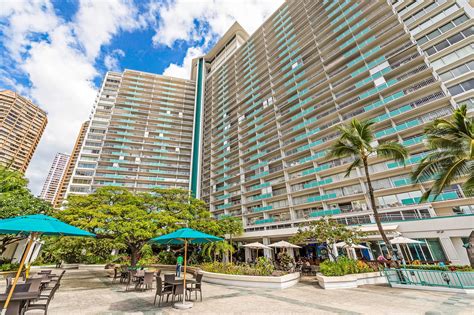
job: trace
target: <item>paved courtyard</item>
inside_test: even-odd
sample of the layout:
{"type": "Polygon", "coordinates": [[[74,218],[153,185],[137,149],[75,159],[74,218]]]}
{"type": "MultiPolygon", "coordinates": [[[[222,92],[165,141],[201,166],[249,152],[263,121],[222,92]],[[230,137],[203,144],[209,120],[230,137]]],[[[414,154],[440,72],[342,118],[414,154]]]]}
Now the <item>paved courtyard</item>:
{"type": "MultiPolygon", "coordinates": [[[[347,290],[321,290],[311,278],[305,278],[299,285],[283,290],[270,290],[239,288],[208,284],[203,284],[203,302],[196,302],[191,310],[185,312],[173,309],[170,304],[166,304],[160,308],[153,306],[154,290],[150,290],[146,292],[125,292],[125,286],[106,277],[106,273],[101,270],[69,270],[64,277],[60,288],[50,306],[49,314],[67,315],[78,314],[175,314],[179,313],[208,314],[367,314],[474,314],[474,296],[464,294],[442,293],[426,291],[394,289],[387,286],[371,285],[360,288],[347,290]]],[[[42,314],[42,312],[35,312],[31,311],[26,314],[42,314]]]]}

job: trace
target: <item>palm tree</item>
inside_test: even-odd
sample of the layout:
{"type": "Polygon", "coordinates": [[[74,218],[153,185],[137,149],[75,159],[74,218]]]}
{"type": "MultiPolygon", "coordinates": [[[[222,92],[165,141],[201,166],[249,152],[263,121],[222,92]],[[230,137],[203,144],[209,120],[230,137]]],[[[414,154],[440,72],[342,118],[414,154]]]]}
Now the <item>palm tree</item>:
{"type": "Polygon", "coordinates": [[[403,162],[407,156],[407,151],[401,144],[394,142],[387,142],[374,146],[374,142],[373,127],[374,121],[369,120],[361,121],[354,119],[347,125],[339,126],[340,137],[336,142],[331,149],[329,156],[341,158],[348,157],[354,157],[354,161],[348,166],[345,177],[349,176],[352,170],[357,167],[362,167],[364,168],[370,202],[371,206],[378,229],[381,236],[386,245],[390,255],[393,255],[393,249],[383,229],[375,201],[374,192],[369,172],[369,158],[375,155],[384,158],[389,158],[403,162]]]}
{"type": "Polygon", "coordinates": [[[230,252],[232,254],[235,250],[233,246],[227,242],[225,241],[218,241],[220,242],[216,242],[208,243],[203,246],[203,250],[204,254],[210,258],[215,262],[216,261],[218,256],[222,256],[222,260],[226,254],[226,253],[230,252]]]}
{"type": "Polygon", "coordinates": [[[422,195],[421,202],[425,201],[431,196],[435,198],[447,187],[452,183],[466,177],[467,178],[463,185],[464,194],[469,197],[473,195],[474,183],[474,122],[472,117],[467,117],[467,108],[465,104],[454,111],[450,119],[437,119],[424,130],[427,136],[427,147],[433,151],[422,159],[416,170],[412,174],[412,180],[416,182],[423,182],[435,179],[434,184],[422,195]]]}

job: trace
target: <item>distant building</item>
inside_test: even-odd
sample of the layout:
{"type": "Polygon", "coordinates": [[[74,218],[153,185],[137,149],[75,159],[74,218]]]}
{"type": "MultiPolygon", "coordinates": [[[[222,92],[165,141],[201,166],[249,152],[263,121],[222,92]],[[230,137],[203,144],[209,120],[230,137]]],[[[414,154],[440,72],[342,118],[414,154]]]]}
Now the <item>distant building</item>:
{"type": "Polygon", "coordinates": [[[150,191],[154,187],[164,188],[175,187],[188,189],[189,184],[195,89],[194,81],[131,70],[126,70],[122,73],[108,72],[105,77],[94,107],[89,126],[77,161],[66,194],[86,194],[104,186],[126,187],[135,192],[150,191]]]}
{"type": "Polygon", "coordinates": [[[57,153],[54,159],[45,182],[41,191],[40,198],[53,203],[57,196],[59,190],[60,184],[64,175],[69,159],[69,155],[61,153],[57,153]]]}
{"type": "Polygon", "coordinates": [[[78,135],[72,151],[70,156],[60,184],[55,198],[53,202],[53,206],[57,208],[60,207],[64,200],[68,185],[71,179],[74,167],[78,159],[83,142],[89,125],[89,121],[87,121],[82,124],[78,135]]]}
{"type": "Polygon", "coordinates": [[[47,123],[47,113],[27,99],[12,91],[5,90],[0,92],[0,165],[7,165],[14,170],[18,170],[24,173],[28,166],[39,142],[47,123]]]}

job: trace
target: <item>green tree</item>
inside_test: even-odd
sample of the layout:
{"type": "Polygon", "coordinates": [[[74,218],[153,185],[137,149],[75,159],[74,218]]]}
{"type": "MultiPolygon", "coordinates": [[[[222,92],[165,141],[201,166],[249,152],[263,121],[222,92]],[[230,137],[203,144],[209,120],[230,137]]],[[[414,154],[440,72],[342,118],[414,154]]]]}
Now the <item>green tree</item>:
{"type": "Polygon", "coordinates": [[[99,238],[107,238],[112,239],[118,244],[122,244],[130,253],[131,263],[134,267],[139,259],[141,248],[152,238],[175,230],[185,225],[207,232],[218,230],[218,225],[211,217],[205,203],[190,196],[189,192],[179,189],[157,189],[150,193],[134,194],[125,188],[109,187],[104,187],[91,194],[78,196],[71,195],[67,201],[66,209],[57,213],[58,217],[64,221],[97,234],[99,238]]]}
{"type": "MultiPolygon", "coordinates": [[[[227,216],[217,221],[219,226],[219,232],[217,235],[224,237],[229,236],[229,244],[232,246],[228,247],[233,249],[233,237],[242,235],[244,231],[242,222],[241,218],[235,217],[227,216]]],[[[228,261],[232,263],[232,254],[235,250],[228,250],[228,261]]]]}
{"type": "MultiPolygon", "coordinates": [[[[34,196],[27,187],[28,181],[21,172],[11,170],[6,167],[0,167],[0,219],[24,215],[38,214],[41,213],[48,214],[51,212],[52,208],[50,204],[34,196]]],[[[9,235],[1,236],[0,243],[0,255],[5,250],[6,246],[20,240],[22,236],[9,235]]]]}
{"type": "Polygon", "coordinates": [[[57,212],[57,216],[64,221],[97,234],[98,238],[106,238],[113,239],[116,243],[121,244],[129,250],[131,259],[132,266],[135,266],[138,260],[140,251],[147,241],[153,237],[160,235],[173,228],[178,219],[169,215],[167,211],[158,211],[152,207],[144,200],[150,196],[139,195],[135,195],[126,189],[113,187],[104,187],[91,194],[87,195],[78,195],[70,196],[67,201],[67,205],[65,210],[57,212]]]}
{"type": "Polygon", "coordinates": [[[299,227],[297,233],[290,238],[290,242],[301,244],[307,242],[326,243],[328,252],[333,258],[334,256],[332,253],[333,246],[338,242],[345,242],[347,245],[360,244],[361,238],[364,234],[357,229],[350,228],[346,225],[338,223],[336,220],[328,218],[323,218],[314,221],[310,221],[308,226],[303,226],[299,227]]]}
{"type": "Polygon", "coordinates": [[[431,195],[434,199],[447,187],[452,183],[464,179],[463,190],[466,196],[470,197],[473,196],[474,182],[474,122],[473,118],[467,116],[467,106],[463,105],[454,111],[450,119],[437,119],[430,124],[425,130],[427,137],[427,147],[433,151],[423,158],[415,170],[412,174],[412,179],[416,182],[423,182],[435,179],[433,185],[422,195],[421,202],[426,201],[431,195]]]}
{"type": "Polygon", "coordinates": [[[341,158],[353,156],[354,160],[347,169],[345,177],[349,176],[352,170],[357,167],[363,167],[366,179],[368,194],[370,199],[370,203],[379,232],[388,249],[389,253],[393,256],[393,249],[383,229],[378,211],[376,205],[375,198],[369,171],[369,159],[376,156],[384,158],[390,158],[399,161],[404,162],[407,155],[407,151],[401,144],[394,142],[385,142],[374,146],[375,139],[373,133],[373,126],[374,122],[370,120],[364,121],[353,119],[348,125],[344,125],[339,127],[340,136],[331,149],[329,156],[341,158]]]}
{"type": "Polygon", "coordinates": [[[227,253],[231,253],[232,254],[235,250],[233,246],[229,243],[225,241],[218,241],[220,242],[216,242],[208,243],[203,245],[202,250],[204,254],[215,262],[219,256],[223,259],[224,257],[227,253]]]}

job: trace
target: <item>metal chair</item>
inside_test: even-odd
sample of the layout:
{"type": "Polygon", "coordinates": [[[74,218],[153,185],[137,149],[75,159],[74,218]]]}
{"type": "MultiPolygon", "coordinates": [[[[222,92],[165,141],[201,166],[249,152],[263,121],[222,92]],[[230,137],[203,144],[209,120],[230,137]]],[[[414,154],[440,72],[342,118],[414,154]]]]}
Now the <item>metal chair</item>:
{"type": "Polygon", "coordinates": [[[144,288],[145,290],[150,289],[152,288],[153,284],[154,272],[145,272],[144,276],[140,278],[139,279],[136,287],[139,288],[144,288]]]}
{"type": "Polygon", "coordinates": [[[48,294],[44,296],[40,296],[37,300],[33,301],[29,301],[25,306],[22,311],[22,315],[23,314],[31,310],[43,310],[45,315],[47,315],[49,305],[59,287],[58,283],[52,290],[48,292],[48,294]]]}
{"type": "Polygon", "coordinates": [[[156,288],[154,301],[154,305],[156,305],[156,301],[158,296],[159,296],[159,302],[158,306],[160,306],[162,300],[163,300],[165,294],[167,298],[167,303],[168,301],[169,295],[172,294],[172,286],[168,285],[163,286],[163,284],[162,280],[160,276],[155,276],[156,282],[156,288]]]}
{"type": "Polygon", "coordinates": [[[191,297],[192,292],[195,292],[195,298],[197,301],[197,292],[199,292],[200,298],[201,303],[202,301],[202,279],[203,275],[202,273],[198,273],[196,277],[196,283],[191,283],[187,290],[190,294],[188,295],[191,297]]]}

